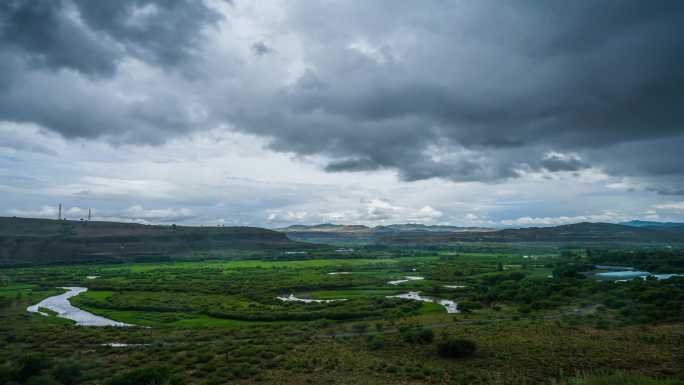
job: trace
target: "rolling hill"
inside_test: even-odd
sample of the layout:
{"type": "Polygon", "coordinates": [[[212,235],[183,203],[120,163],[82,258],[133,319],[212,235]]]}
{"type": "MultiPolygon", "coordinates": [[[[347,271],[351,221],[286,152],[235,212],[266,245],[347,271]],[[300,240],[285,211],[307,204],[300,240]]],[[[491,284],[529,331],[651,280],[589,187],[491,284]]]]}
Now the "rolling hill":
{"type": "Polygon", "coordinates": [[[329,244],[371,244],[376,243],[381,237],[413,233],[417,236],[429,237],[438,234],[447,234],[459,232],[482,232],[493,231],[493,229],[484,228],[415,224],[395,224],[384,226],[380,226],[370,227],[362,225],[350,225],[321,224],[317,225],[295,225],[275,230],[285,233],[291,239],[306,242],[329,244]]]}
{"type": "Polygon", "coordinates": [[[623,225],[634,227],[644,228],[659,229],[684,229],[684,223],[670,222],[643,221],[639,220],[635,220],[621,223],[623,225]]]}
{"type": "Polygon", "coordinates": [[[684,227],[670,226],[661,227],[651,226],[638,226],[621,224],[585,222],[551,227],[535,227],[497,230],[486,228],[474,228],[450,226],[431,226],[415,224],[407,224],[371,227],[334,225],[329,224],[312,226],[297,225],[277,230],[286,233],[289,238],[301,241],[329,244],[349,244],[353,243],[394,245],[401,244],[447,244],[457,242],[553,242],[576,243],[609,242],[630,242],[649,243],[653,242],[676,243],[684,242],[684,227]]]}
{"type": "Polygon", "coordinates": [[[210,227],[145,225],[133,223],[55,220],[11,217],[0,217],[0,266],[12,266],[61,263],[106,263],[128,261],[150,261],[167,260],[179,254],[201,251],[206,252],[215,252],[219,255],[226,250],[255,250],[275,252],[285,250],[309,248],[313,246],[289,240],[285,234],[267,229],[251,227],[210,227]]]}
{"type": "Polygon", "coordinates": [[[446,234],[437,234],[426,237],[416,233],[396,234],[380,237],[377,242],[383,244],[441,244],[455,242],[553,242],[576,243],[617,242],[626,242],[649,243],[655,242],[668,243],[677,243],[684,242],[684,229],[655,229],[629,226],[618,224],[584,222],[580,223],[548,227],[534,227],[481,232],[461,232],[446,234]]]}

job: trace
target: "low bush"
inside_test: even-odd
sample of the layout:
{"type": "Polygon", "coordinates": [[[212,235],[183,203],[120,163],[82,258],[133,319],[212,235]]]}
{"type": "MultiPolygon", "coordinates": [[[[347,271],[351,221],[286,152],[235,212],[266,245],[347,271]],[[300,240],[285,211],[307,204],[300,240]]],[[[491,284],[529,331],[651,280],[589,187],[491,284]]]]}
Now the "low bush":
{"type": "Polygon", "coordinates": [[[3,365],[0,365],[0,384],[4,384],[9,383],[13,380],[15,376],[15,372],[11,366],[7,364],[3,365]]]}
{"type": "Polygon", "coordinates": [[[408,330],[403,332],[403,338],[405,342],[416,344],[428,344],[434,341],[434,332],[429,329],[420,329],[418,330],[408,330]]]}
{"type": "Polygon", "coordinates": [[[386,344],[386,340],[385,337],[381,336],[372,336],[369,340],[369,348],[372,350],[379,350],[385,348],[386,344]]]}
{"type": "Polygon", "coordinates": [[[51,377],[46,375],[41,375],[39,376],[34,376],[29,379],[29,380],[24,383],[27,385],[62,385],[57,381],[51,377]]]}
{"type": "Polygon", "coordinates": [[[17,363],[18,369],[16,375],[18,382],[26,382],[30,378],[39,374],[50,367],[51,363],[47,355],[35,353],[37,354],[29,354],[19,358],[17,363]]]}
{"type": "Polygon", "coordinates": [[[111,379],[108,383],[108,385],[180,385],[180,383],[172,378],[169,368],[158,366],[151,366],[148,367],[137,369],[117,376],[111,379]]]}
{"type": "Polygon", "coordinates": [[[476,350],[476,345],[473,341],[462,339],[451,338],[440,342],[437,346],[437,351],[440,356],[446,358],[460,358],[470,356],[474,354],[476,350]]]}
{"type": "Polygon", "coordinates": [[[53,377],[61,383],[65,385],[74,385],[79,383],[82,376],[82,371],[81,366],[75,363],[71,362],[63,362],[58,364],[53,371],[53,377]]]}

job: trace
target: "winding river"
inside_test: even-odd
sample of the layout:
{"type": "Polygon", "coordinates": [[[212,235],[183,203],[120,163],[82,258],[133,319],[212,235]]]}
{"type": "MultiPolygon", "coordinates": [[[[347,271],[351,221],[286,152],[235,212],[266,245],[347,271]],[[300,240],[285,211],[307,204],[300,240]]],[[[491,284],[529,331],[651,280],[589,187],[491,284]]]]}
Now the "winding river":
{"type": "Polygon", "coordinates": [[[398,298],[426,302],[436,303],[444,307],[448,313],[452,314],[460,312],[455,301],[449,300],[439,299],[435,299],[430,297],[422,296],[417,292],[408,292],[408,293],[390,296],[387,298],[398,298]]]}
{"type": "Polygon", "coordinates": [[[632,270],[626,270],[624,271],[616,271],[608,272],[596,273],[596,277],[604,279],[611,279],[617,281],[625,281],[630,280],[636,278],[646,279],[649,277],[653,277],[659,280],[666,280],[675,277],[684,276],[684,274],[655,274],[648,272],[644,271],[632,270]]]}
{"type": "Polygon", "coordinates": [[[327,300],[317,299],[309,299],[296,297],[294,294],[290,294],[290,295],[286,297],[282,296],[276,297],[278,299],[284,302],[291,302],[314,303],[328,303],[340,301],[345,301],[348,299],[331,299],[327,300]]]}
{"type": "Polygon", "coordinates": [[[49,315],[38,309],[45,308],[55,312],[58,317],[69,319],[75,321],[76,325],[85,326],[114,326],[121,327],[133,325],[108,319],[104,317],[98,316],[71,305],[68,299],[87,291],[88,289],[84,287],[60,287],[68,292],[47,298],[37,304],[28,307],[27,311],[47,316],[49,315]]]}
{"type": "Polygon", "coordinates": [[[411,281],[423,280],[426,278],[419,276],[405,276],[405,279],[401,280],[395,280],[386,282],[391,285],[397,285],[411,281]]]}

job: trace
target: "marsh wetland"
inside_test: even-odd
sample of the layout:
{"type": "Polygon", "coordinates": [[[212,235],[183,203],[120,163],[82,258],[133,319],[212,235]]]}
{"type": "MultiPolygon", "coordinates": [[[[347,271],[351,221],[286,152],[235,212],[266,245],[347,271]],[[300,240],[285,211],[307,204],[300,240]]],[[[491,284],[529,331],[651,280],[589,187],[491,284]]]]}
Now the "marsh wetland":
{"type": "MultiPolygon", "coordinates": [[[[3,300],[0,335],[5,347],[0,354],[5,378],[21,383],[13,370],[29,359],[46,361],[41,376],[55,378],[63,366],[78,366],[78,384],[153,383],[135,380],[140,376],[158,376],[168,384],[250,384],[254,383],[397,384],[453,383],[458,384],[553,384],[584,376],[644,375],[663,385],[683,374],[682,359],[684,355],[684,281],[677,275],[665,280],[635,278],[624,283],[592,277],[594,259],[601,260],[597,252],[578,249],[547,251],[531,258],[513,248],[499,247],[491,252],[471,247],[448,250],[360,249],[342,258],[324,249],[311,252],[297,260],[251,259],[207,260],[89,265],[44,266],[3,269],[0,296],[3,300]]],[[[673,251],[661,260],[664,269],[683,258],[673,251]]],[[[645,261],[655,258],[646,250],[645,261]]]]}

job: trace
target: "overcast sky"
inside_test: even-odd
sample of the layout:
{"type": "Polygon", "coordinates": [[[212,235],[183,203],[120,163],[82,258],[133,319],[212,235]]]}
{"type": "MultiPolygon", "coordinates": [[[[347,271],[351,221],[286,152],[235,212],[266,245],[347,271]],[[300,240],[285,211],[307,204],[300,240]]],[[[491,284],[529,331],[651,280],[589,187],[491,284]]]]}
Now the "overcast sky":
{"type": "Polygon", "coordinates": [[[117,0],[9,0],[0,2],[0,215],[55,218],[61,201],[67,218],[83,218],[91,207],[95,219],[169,223],[277,226],[320,222],[378,224],[413,222],[478,226],[531,226],[587,221],[617,222],[632,219],[684,221],[684,1],[375,1],[117,0]]]}

